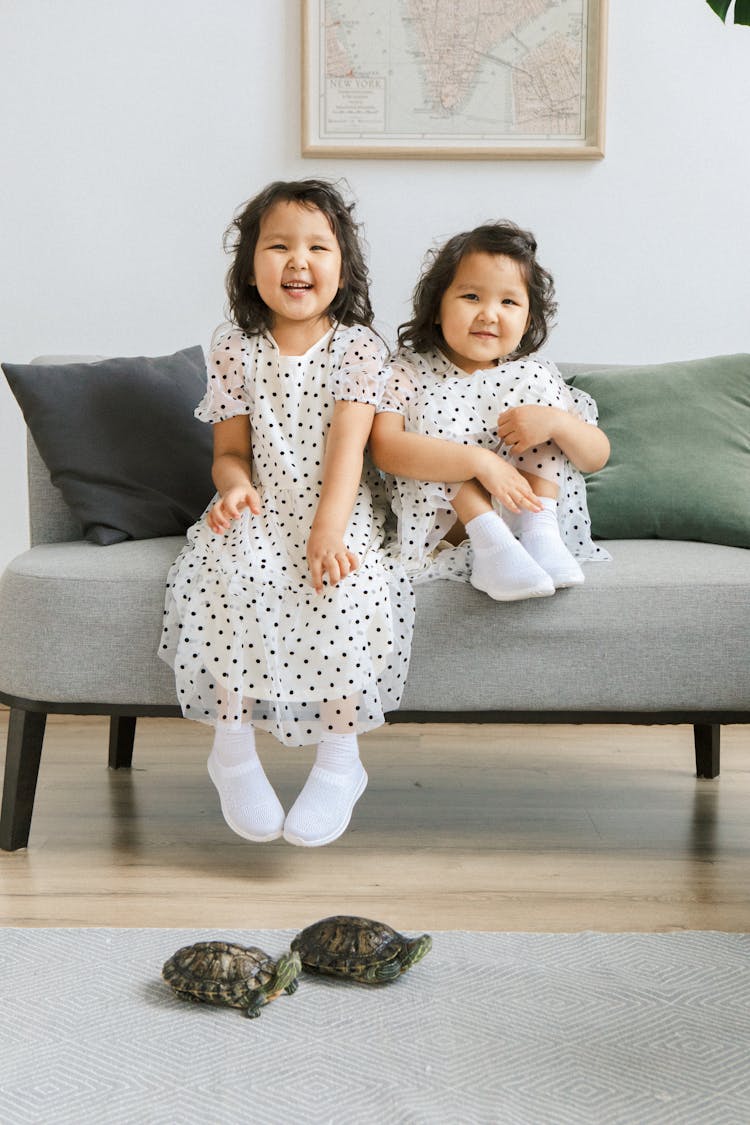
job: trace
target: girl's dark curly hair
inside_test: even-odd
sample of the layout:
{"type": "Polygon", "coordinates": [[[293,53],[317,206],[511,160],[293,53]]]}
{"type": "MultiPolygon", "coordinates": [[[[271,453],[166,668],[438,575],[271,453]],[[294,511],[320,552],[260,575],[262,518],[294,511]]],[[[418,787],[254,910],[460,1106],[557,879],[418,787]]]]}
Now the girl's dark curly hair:
{"type": "Polygon", "coordinates": [[[347,326],[358,324],[371,326],[373,318],[369,295],[369,276],[357,224],[353,216],[354,204],[347,203],[333,184],[316,178],[297,181],[274,181],[242,206],[225,232],[223,243],[226,252],[234,256],[226,278],[226,287],[231,318],[246,334],[254,334],[272,329],[273,312],[262,300],[256,287],[250,283],[254,270],[254,257],[262,219],[271,207],[280,202],[294,202],[311,209],[318,209],[325,215],[337,240],[342,255],[342,285],[326,312],[332,321],[347,326]]]}
{"type": "Polygon", "coordinates": [[[536,260],[537,243],[533,235],[510,222],[500,221],[485,224],[470,231],[453,236],[441,248],[429,252],[421,275],[413,294],[413,317],[398,327],[398,343],[419,352],[445,348],[445,342],[440,325],[436,323],[442,299],[453,280],[461,260],[470,253],[484,253],[508,256],[519,263],[527,286],[530,309],[529,325],[513,355],[517,357],[528,355],[540,348],[547,338],[556,309],[553,277],[536,260]]]}

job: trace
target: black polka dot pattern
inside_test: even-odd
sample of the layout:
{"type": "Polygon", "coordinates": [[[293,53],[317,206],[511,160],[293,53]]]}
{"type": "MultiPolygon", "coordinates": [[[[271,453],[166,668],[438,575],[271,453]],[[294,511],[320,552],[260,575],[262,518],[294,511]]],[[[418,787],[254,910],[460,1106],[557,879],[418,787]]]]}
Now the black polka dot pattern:
{"type": "MultiPolygon", "coordinates": [[[[592,540],[583,477],[551,440],[514,458],[497,437],[497,418],[505,409],[524,404],[540,404],[567,410],[595,426],[597,419],[596,405],[589,395],[568,385],[553,363],[537,355],[503,363],[499,367],[466,375],[437,350],[422,354],[403,349],[394,360],[378,410],[402,413],[407,431],[489,448],[520,468],[558,485],[558,516],[562,537],[571,553],[580,560],[608,559],[608,553],[592,540]]],[[[401,560],[416,582],[441,576],[467,582],[472,568],[468,546],[437,550],[457,518],[450,504],[462,485],[389,478],[391,502],[398,519],[401,560]]],[[[497,502],[497,510],[515,531],[515,518],[497,502]]]]}
{"type": "Polygon", "coordinates": [[[250,337],[228,324],[215,332],[208,358],[208,387],[195,415],[210,423],[244,413],[250,416],[254,482],[262,500],[260,516],[244,512],[224,536],[214,535],[203,517],[188,531],[188,542],[169,571],[160,655],[174,668],[178,695],[185,716],[212,724],[252,722],[291,747],[313,743],[332,725],[336,700],[349,700],[352,731],[358,733],[382,725],[384,711],[398,707],[408,666],[414,611],[413,592],[402,565],[382,552],[386,499],[381,478],[367,462],[346,534],[347,546],[360,557],[360,569],[318,596],[309,583],[305,548],[320,492],[325,439],[336,399],[378,405],[386,377],[384,345],[367,329],[357,326],[329,333],[303,356],[281,356],[271,336],[250,337]]]}

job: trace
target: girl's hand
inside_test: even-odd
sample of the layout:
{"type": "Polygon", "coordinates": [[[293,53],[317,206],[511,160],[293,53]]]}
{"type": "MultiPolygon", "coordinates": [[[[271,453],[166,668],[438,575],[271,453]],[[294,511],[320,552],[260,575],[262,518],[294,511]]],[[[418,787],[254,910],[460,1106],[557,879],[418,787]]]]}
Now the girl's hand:
{"type": "Polygon", "coordinates": [[[257,516],[261,510],[260,498],[255,488],[249,485],[237,485],[229,488],[210,509],[206,516],[207,523],[213,532],[217,534],[222,534],[227,530],[234,519],[238,518],[244,509],[248,509],[257,516]]]}
{"type": "Polygon", "coordinates": [[[524,476],[514,467],[497,454],[482,450],[483,455],[477,476],[479,481],[492,496],[498,499],[503,506],[512,512],[517,513],[523,508],[533,511],[542,511],[542,506],[524,476]]]}
{"type": "Polygon", "coordinates": [[[327,529],[313,526],[307,544],[307,558],[312,584],[317,593],[321,593],[323,588],[323,576],[327,577],[329,585],[334,585],[359,567],[358,556],[346,548],[340,534],[327,529]]]}
{"type": "Polygon", "coordinates": [[[498,416],[498,436],[513,455],[521,454],[533,447],[553,439],[558,415],[566,413],[554,407],[539,405],[522,405],[508,409],[498,416]]]}

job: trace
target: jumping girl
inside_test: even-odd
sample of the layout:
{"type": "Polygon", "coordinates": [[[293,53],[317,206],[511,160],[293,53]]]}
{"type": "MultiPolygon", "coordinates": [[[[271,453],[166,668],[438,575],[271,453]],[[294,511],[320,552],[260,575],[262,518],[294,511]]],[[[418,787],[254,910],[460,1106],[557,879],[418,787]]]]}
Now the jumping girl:
{"type": "Polygon", "coordinates": [[[367,271],[351,208],[334,187],[324,181],[274,182],[242,208],[225,237],[234,257],[226,282],[232,321],[215,330],[208,358],[208,388],[195,414],[214,426],[213,478],[218,492],[204,516],[188,531],[188,542],[169,572],[161,655],[174,669],[183,714],[216,727],[208,768],[229,827],[248,840],[262,842],[282,836],[297,846],[322,846],[342,835],[368,780],[358,752],[357,734],[383,724],[384,711],[398,707],[406,672],[413,619],[413,595],[403,569],[380,550],[386,506],[380,479],[363,455],[385,380],[386,348],[373,330],[367,271]],[[269,731],[285,746],[317,745],[315,763],[300,795],[286,817],[255,750],[255,727],[269,731]]]}

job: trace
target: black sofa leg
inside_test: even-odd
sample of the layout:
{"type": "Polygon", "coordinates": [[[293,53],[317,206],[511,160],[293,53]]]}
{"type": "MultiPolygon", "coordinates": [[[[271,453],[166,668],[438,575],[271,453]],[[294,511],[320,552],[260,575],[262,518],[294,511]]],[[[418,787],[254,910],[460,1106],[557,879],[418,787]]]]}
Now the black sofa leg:
{"type": "Polygon", "coordinates": [[[132,764],[132,760],[136,725],[136,716],[112,716],[110,720],[109,743],[109,757],[108,761],[109,767],[113,769],[130,768],[132,764]]]}
{"type": "Polygon", "coordinates": [[[720,769],[720,724],[694,724],[694,736],[696,773],[699,778],[713,779],[719,775],[720,769]]]}
{"type": "Polygon", "coordinates": [[[0,848],[7,851],[14,851],[27,845],[29,836],[47,715],[42,712],[25,711],[18,708],[10,708],[2,802],[0,813],[0,848]]]}

